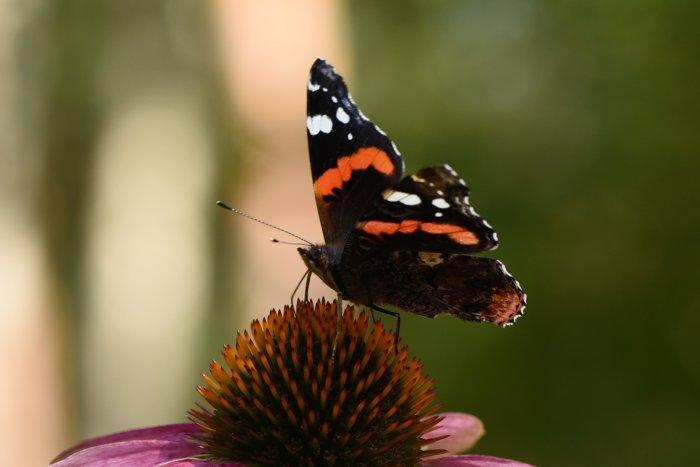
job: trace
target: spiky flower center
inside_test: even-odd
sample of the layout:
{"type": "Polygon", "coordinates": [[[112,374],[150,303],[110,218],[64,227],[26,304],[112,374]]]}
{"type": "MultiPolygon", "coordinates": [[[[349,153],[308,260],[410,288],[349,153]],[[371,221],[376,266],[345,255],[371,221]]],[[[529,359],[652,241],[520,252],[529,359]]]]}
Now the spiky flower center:
{"type": "Polygon", "coordinates": [[[211,407],[200,406],[189,413],[203,431],[194,441],[201,445],[206,458],[217,461],[238,461],[253,466],[389,466],[414,465],[423,457],[434,453],[423,449],[428,442],[420,436],[431,430],[439,420],[433,414],[437,408],[431,382],[422,373],[422,365],[414,358],[409,358],[406,346],[396,352],[395,335],[377,321],[370,330],[365,312],[356,317],[354,307],[347,307],[343,314],[334,356],[333,345],[336,335],[336,302],[298,302],[295,310],[286,306],[283,312],[273,310],[261,323],[255,319],[250,330],[237,335],[235,349],[227,345],[221,351],[227,368],[215,361],[210,364],[210,376],[203,375],[206,385],[197,389],[211,407]]]}

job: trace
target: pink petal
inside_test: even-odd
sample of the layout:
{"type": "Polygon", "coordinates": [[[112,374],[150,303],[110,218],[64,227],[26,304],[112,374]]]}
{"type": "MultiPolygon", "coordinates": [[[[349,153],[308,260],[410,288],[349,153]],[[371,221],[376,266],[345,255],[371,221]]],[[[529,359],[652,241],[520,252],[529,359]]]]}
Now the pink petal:
{"type": "MultiPolygon", "coordinates": [[[[191,458],[201,452],[195,445],[186,440],[200,429],[194,423],[182,423],[127,431],[108,435],[84,441],[63,452],[50,464],[55,467],[104,466],[124,466],[145,467],[159,466],[180,467],[216,465],[212,463],[191,458]]],[[[243,464],[234,463],[225,465],[232,467],[242,467],[243,464]]]]}
{"type": "Polygon", "coordinates": [[[428,445],[425,449],[442,449],[447,451],[444,455],[452,454],[464,451],[469,449],[482,437],[485,432],[483,424],[478,418],[470,414],[454,412],[445,412],[437,415],[445,418],[432,430],[423,437],[427,439],[446,437],[428,445]]]}
{"type": "Polygon", "coordinates": [[[419,464],[420,466],[433,467],[533,467],[533,465],[507,459],[481,455],[458,455],[456,456],[450,456],[424,461],[419,464]]]}

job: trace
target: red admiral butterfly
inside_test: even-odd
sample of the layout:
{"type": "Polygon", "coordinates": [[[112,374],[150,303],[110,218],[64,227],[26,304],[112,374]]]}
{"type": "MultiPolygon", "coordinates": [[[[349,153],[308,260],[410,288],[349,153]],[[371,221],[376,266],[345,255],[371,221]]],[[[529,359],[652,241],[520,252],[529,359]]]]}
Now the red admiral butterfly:
{"type": "Polygon", "coordinates": [[[353,100],[342,77],[324,59],[317,59],[311,69],[307,89],[307,133],[314,192],[326,244],[297,249],[309,270],[317,275],[343,298],[385,312],[387,306],[429,317],[442,313],[452,314],[464,320],[486,321],[501,325],[512,324],[524,311],[526,297],[518,283],[498,260],[469,255],[473,253],[494,250],[498,244],[496,233],[469,205],[469,189],[449,165],[425,168],[401,179],[404,167],[402,158],[392,140],[362,113],[353,100]]]}

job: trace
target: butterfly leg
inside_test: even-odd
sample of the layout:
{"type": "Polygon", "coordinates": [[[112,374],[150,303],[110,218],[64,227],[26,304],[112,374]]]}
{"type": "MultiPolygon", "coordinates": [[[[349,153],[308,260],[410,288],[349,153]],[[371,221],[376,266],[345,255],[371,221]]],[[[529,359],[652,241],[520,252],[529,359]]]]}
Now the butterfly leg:
{"type": "Polygon", "coordinates": [[[337,340],[340,333],[342,314],[343,298],[342,294],[338,293],[337,307],[336,326],[336,334],[334,344],[334,350],[335,348],[335,344],[337,344],[337,340]]]}
{"type": "Polygon", "coordinates": [[[305,293],[304,298],[304,302],[308,302],[309,291],[310,285],[311,276],[312,276],[311,270],[308,270],[306,276],[305,293]]]}
{"type": "Polygon", "coordinates": [[[400,330],[401,318],[400,313],[384,309],[375,305],[371,305],[371,309],[375,310],[381,313],[396,317],[396,329],[395,336],[396,334],[395,346],[395,350],[398,355],[398,343],[400,334],[400,330]]]}
{"type": "Polygon", "coordinates": [[[294,308],[294,299],[305,277],[307,281],[306,285],[304,301],[306,302],[308,299],[308,292],[310,279],[311,275],[311,271],[307,270],[303,275],[295,287],[293,291],[290,299],[291,307],[294,308]]]}
{"type": "Polygon", "coordinates": [[[343,298],[341,293],[338,293],[337,298],[336,321],[336,329],[335,336],[333,342],[331,358],[331,368],[333,365],[334,359],[341,327],[342,307],[343,298]]]}
{"type": "Polygon", "coordinates": [[[374,310],[371,306],[369,309],[371,319],[373,324],[375,323],[377,319],[375,315],[374,310]]]}

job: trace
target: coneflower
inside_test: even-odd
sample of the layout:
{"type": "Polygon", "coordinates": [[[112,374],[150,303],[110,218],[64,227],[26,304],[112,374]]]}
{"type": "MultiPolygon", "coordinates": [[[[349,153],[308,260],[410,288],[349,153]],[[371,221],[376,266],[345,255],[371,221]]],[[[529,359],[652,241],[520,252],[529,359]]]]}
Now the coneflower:
{"type": "Polygon", "coordinates": [[[210,364],[211,377],[203,376],[208,386],[197,388],[212,409],[200,408],[190,412],[193,420],[203,429],[201,435],[195,437],[211,460],[224,461],[241,460],[250,465],[289,466],[320,466],[348,465],[387,466],[414,465],[422,458],[439,452],[423,449],[431,441],[422,437],[435,427],[440,418],[432,415],[437,408],[431,380],[423,375],[420,363],[414,358],[409,359],[406,346],[397,352],[393,335],[378,322],[370,329],[365,312],[356,317],[353,307],[347,307],[343,313],[336,353],[332,359],[332,349],[336,331],[336,303],[298,303],[296,310],[286,307],[283,312],[272,311],[262,322],[254,321],[250,332],[238,333],[235,347],[225,346],[222,353],[227,369],[216,361],[210,364]]]}

